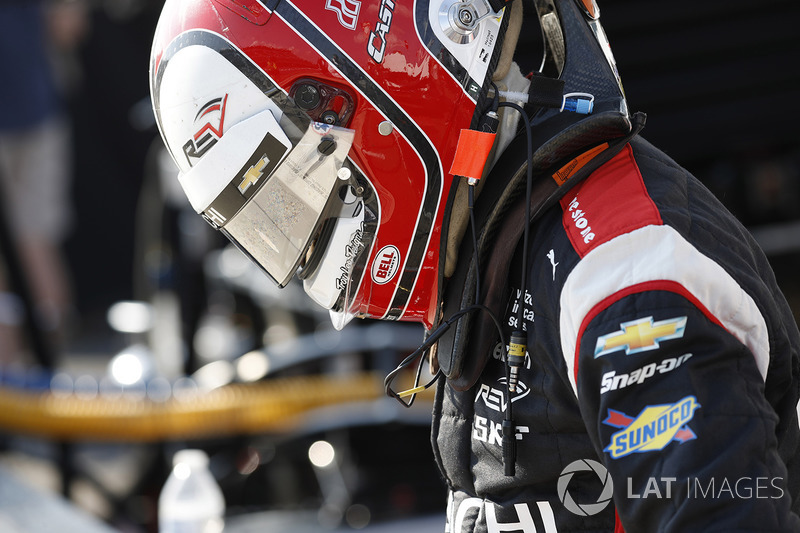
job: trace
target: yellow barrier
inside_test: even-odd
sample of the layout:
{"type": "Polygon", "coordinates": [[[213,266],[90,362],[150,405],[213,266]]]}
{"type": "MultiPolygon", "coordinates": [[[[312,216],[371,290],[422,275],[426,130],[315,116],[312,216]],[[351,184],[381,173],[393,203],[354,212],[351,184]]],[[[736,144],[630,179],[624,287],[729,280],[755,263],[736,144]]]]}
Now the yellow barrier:
{"type": "Polygon", "coordinates": [[[315,408],[349,402],[373,400],[383,394],[383,378],[373,372],[342,377],[310,376],[278,378],[251,384],[234,384],[207,391],[199,391],[160,402],[126,397],[112,398],[101,395],[90,399],[72,395],[64,396],[48,392],[36,393],[0,387],[0,427],[9,432],[40,436],[66,441],[121,441],[148,442],[203,438],[286,430],[290,429],[300,421],[300,414],[315,408]]]}

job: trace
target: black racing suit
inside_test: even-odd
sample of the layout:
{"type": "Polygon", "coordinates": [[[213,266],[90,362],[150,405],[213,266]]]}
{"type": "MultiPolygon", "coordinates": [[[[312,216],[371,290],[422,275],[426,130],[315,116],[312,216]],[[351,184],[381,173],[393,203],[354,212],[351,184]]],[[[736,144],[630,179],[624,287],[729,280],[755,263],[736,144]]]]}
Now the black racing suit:
{"type": "MultiPolygon", "coordinates": [[[[516,393],[507,394],[505,365],[494,350],[475,385],[461,392],[442,379],[437,390],[433,430],[434,452],[450,492],[447,532],[456,533],[607,531],[648,532],[730,531],[800,531],[797,500],[800,487],[798,418],[800,337],[795,321],[763,253],[739,222],[689,173],[637,136],[616,156],[574,187],[531,228],[523,324],[528,334],[527,354],[516,393]],[[516,427],[516,476],[503,475],[500,429],[505,403],[511,399],[516,427]]],[[[506,338],[516,325],[522,246],[518,249],[503,297],[508,303],[503,320],[506,338]]]]}

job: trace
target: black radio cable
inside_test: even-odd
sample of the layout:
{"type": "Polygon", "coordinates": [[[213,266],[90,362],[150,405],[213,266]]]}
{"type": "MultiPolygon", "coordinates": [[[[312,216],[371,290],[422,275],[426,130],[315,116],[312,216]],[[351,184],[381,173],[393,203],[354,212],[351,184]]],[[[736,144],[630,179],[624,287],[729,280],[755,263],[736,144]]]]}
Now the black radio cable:
{"type": "Polygon", "coordinates": [[[525,126],[527,149],[525,224],[523,231],[523,263],[520,296],[517,313],[517,328],[513,333],[507,345],[500,321],[492,310],[480,303],[481,293],[477,230],[474,213],[476,179],[468,179],[468,209],[473,248],[473,262],[476,273],[475,278],[475,300],[473,304],[458,311],[437,327],[414,352],[405,358],[384,380],[384,387],[387,395],[394,398],[407,407],[411,407],[417,394],[431,387],[443,375],[440,369],[426,385],[418,385],[425,358],[421,356],[455,323],[466,314],[477,311],[485,311],[494,323],[502,346],[509,346],[505,367],[507,390],[507,398],[502,427],[503,456],[504,472],[505,476],[514,476],[516,459],[516,430],[514,421],[511,394],[516,391],[519,368],[524,364],[527,340],[522,327],[523,313],[527,288],[527,260],[529,235],[530,199],[532,192],[532,161],[533,157],[531,125],[527,115],[521,107],[511,102],[499,102],[499,91],[493,83],[494,89],[494,97],[489,111],[484,114],[479,126],[481,130],[490,129],[493,134],[498,124],[497,113],[499,107],[509,107],[518,111],[525,126]],[[397,392],[392,389],[391,385],[399,373],[419,359],[415,376],[414,387],[405,391],[397,392]]]}
{"type": "MultiPolygon", "coordinates": [[[[506,476],[514,476],[516,461],[516,428],[513,418],[512,393],[516,392],[519,379],[519,369],[524,365],[527,348],[527,334],[523,325],[525,303],[527,288],[529,232],[530,220],[530,204],[532,193],[533,171],[533,145],[532,130],[529,118],[522,107],[512,102],[499,102],[499,107],[507,107],[517,111],[525,127],[526,141],[526,154],[527,158],[526,173],[525,213],[523,233],[522,273],[520,283],[520,292],[517,311],[517,326],[510,336],[505,367],[506,372],[507,400],[502,429],[504,472],[506,476]]],[[[493,84],[495,95],[499,94],[498,88],[493,84]]]]}

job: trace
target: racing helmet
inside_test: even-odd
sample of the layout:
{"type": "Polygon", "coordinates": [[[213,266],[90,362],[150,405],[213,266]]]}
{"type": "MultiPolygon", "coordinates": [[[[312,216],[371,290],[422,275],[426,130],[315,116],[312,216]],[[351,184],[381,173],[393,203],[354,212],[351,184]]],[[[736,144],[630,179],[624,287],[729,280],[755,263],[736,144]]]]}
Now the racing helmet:
{"type": "Polygon", "coordinates": [[[476,126],[502,46],[510,8],[484,0],[418,0],[414,2],[345,0],[166,0],[157,26],[152,47],[150,70],[151,97],[160,134],[179,171],[179,181],[193,209],[240,248],[279,286],[285,286],[296,274],[312,299],[330,311],[335,326],[340,328],[353,316],[435,323],[441,288],[443,223],[455,178],[450,173],[460,129],[476,126]]]}

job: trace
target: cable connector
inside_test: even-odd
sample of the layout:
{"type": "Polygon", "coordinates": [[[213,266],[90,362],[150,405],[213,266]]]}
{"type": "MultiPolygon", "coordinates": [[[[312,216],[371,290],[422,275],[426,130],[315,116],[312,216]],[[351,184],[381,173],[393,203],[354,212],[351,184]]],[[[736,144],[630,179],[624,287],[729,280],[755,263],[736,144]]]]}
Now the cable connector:
{"type": "Polygon", "coordinates": [[[558,108],[560,112],[574,112],[580,114],[592,114],[595,97],[589,93],[576,92],[564,94],[563,96],[559,96],[557,100],[555,95],[551,94],[545,98],[541,98],[537,101],[532,101],[528,93],[509,91],[498,91],[499,96],[509,101],[517,101],[525,104],[530,103],[543,107],[558,108]]]}
{"type": "Polygon", "coordinates": [[[490,110],[481,117],[478,124],[478,131],[491,133],[496,135],[499,125],[499,118],[498,113],[494,110],[490,110]]]}
{"type": "Polygon", "coordinates": [[[591,114],[593,110],[594,99],[594,95],[587,93],[582,93],[576,92],[574,93],[569,93],[564,95],[563,102],[560,110],[561,112],[565,111],[574,112],[580,114],[591,114]]]}
{"type": "Polygon", "coordinates": [[[510,337],[509,348],[507,362],[509,369],[508,391],[515,392],[517,387],[519,368],[523,366],[527,349],[527,336],[524,332],[518,331],[514,331],[510,337]]]}
{"type": "Polygon", "coordinates": [[[516,455],[516,427],[514,421],[505,419],[502,423],[502,449],[503,455],[504,475],[512,477],[515,475],[516,455]]]}

